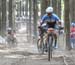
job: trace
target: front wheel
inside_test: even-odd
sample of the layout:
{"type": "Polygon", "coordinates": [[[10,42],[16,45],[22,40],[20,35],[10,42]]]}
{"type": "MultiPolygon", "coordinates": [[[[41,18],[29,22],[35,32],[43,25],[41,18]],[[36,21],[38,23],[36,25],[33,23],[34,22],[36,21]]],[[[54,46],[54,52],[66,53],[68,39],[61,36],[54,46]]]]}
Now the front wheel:
{"type": "Polygon", "coordinates": [[[48,41],[48,61],[50,61],[52,57],[52,49],[53,37],[51,36],[49,36],[48,41]]]}

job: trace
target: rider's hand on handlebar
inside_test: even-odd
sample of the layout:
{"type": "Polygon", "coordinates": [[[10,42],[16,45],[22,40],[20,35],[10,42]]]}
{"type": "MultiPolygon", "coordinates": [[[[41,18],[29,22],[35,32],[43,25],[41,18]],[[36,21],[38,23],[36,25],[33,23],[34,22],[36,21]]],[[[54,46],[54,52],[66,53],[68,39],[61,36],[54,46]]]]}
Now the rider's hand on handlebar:
{"type": "Polygon", "coordinates": [[[42,27],[40,26],[38,26],[38,29],[42,27]]]}

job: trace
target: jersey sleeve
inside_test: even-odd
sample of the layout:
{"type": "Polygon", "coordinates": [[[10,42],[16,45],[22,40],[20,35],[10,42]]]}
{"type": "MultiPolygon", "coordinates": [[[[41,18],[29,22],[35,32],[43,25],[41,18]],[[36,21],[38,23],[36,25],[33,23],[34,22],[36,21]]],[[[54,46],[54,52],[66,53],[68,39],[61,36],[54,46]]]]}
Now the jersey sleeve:
{"type": "Polygon", "coordinates": [[[56,14],[52,14],[55,16],[55,19],[57,22],[61,20],[60,19],[56,14]]]}
{"type": "Polygon", "coordinates": [[[45,14],[41,19],[41,25],[45,22],[46,16],[45,14]]]}
{"type": "Polygon", "coordinates": [[[60,19],[57,15],[56,17],[56,20],[57,22],[61,20],[60,19]]]}

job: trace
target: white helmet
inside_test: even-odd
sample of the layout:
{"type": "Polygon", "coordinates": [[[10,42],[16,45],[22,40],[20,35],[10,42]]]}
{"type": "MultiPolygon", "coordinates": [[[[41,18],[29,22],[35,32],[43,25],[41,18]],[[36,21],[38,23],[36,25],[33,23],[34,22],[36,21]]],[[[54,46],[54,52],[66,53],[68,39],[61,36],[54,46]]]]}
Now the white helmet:
{"type": "Polygon", "coordinates": [[[52,13],[53,11],[53,7],[49,7],[46,9],[46,13],[52,13]]]}
{"type": "Polygon", "coordinates": [[[71,26],[74,26],[75,28],[75,22],[74,24],[72,21],[71,26]]]}
{"type": "Polygon", "coordinates": [[[12,30],[10,27],[6,30],[12,30]]]}

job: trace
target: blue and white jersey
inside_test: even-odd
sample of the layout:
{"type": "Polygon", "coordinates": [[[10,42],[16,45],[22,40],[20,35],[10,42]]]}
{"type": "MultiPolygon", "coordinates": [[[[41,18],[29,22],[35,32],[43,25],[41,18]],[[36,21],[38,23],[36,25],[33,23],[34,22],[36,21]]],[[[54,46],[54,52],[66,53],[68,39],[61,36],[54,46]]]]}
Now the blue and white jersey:
{"type": "Polygon", "coordinates": [[[42,20],[41,23],[42,24],[48,21],[49,22],[56,22],[60,21],[59,17],[55,14],[54,13],[50,16],[49,16],[46,14],[43,16],[41,20],[42,20]]]}

